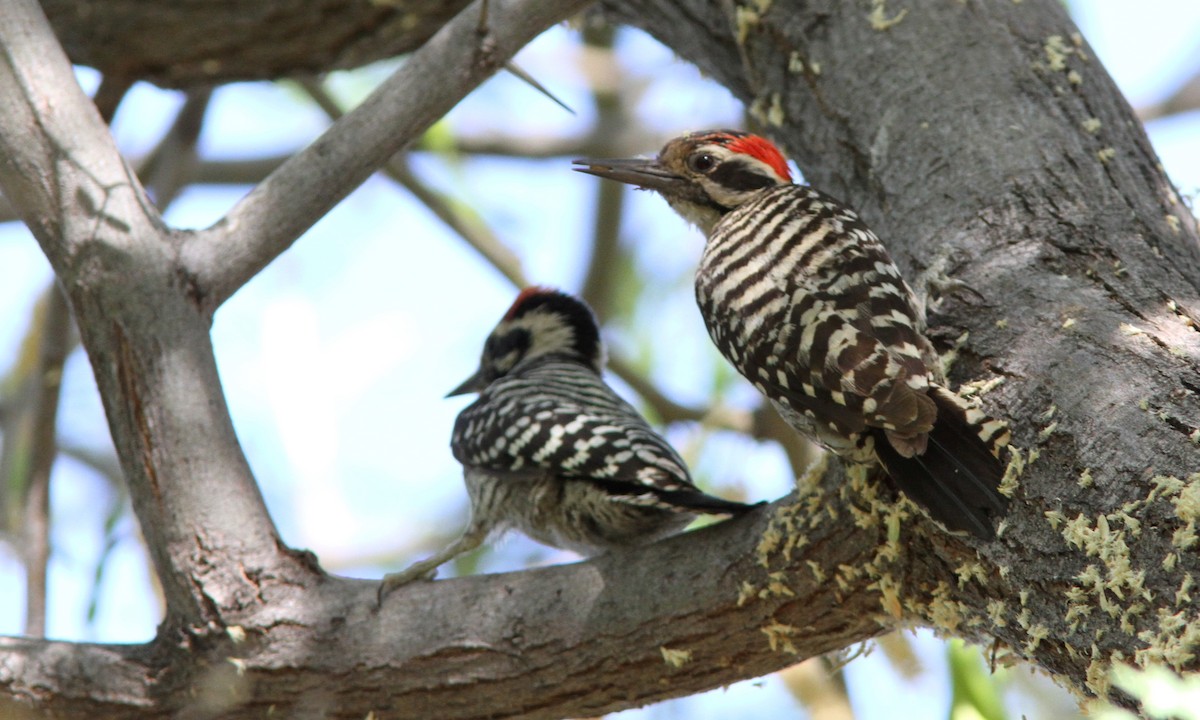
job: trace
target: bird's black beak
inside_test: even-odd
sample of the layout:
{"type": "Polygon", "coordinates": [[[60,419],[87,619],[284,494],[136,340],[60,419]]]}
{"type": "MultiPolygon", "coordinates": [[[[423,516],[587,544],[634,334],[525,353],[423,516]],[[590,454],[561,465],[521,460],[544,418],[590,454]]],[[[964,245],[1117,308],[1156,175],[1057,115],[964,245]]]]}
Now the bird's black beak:
{"type": "Polygon", "coordinates": [[[644,189],[666,192],[670,192],[685,182],[683,178],[665,169],[657,159],[637,158],[627,159],[577,159],[573,161],[576,171],[637,186],[644,189]]]}
{"type": "Polygon", "coordinates": [[[484,378],[481,370],[477,370],[476,372],[448,393],[445,397],[452,397],[469,393],[476,393],[481,391],[487,387],[488,381],[484,378]]]}

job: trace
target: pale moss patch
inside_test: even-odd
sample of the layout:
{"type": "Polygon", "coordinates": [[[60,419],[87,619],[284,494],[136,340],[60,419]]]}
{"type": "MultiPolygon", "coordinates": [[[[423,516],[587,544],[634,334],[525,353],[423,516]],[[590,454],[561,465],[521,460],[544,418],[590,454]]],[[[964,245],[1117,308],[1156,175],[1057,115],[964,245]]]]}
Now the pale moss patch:
{"type": "Polygon", "coordinates": [[[1097,134],[1102,126],[1102,121],[1094,117],[1092,117],[1084,120],[1081,124],[1084,131],[1090,134],[1097,134]]]}
{"type": "Polygon", "coordinates": [[[968,561],[964,563],[955,569],[955,573],[958,578],[958,584],[960,588],[964,587],[970,580],[975,580],[981,584],[986,582],[987,576],[986,570],[981,563],[968,561]]]}
{"type": "Polygon", "coordinates": [[[773,597],[795,597],[795,593],[786,582],[786,573],[783,571],[776,571],[768,575],[768,580],[767,585],[759,590],[758,594],[758,598],[764,600],[773,597]]]}
{"type": "Polygon", "coordinates": [[[1080,622],[1090,616],[1095,607],[1087,601],[1087,591],[1077,585],[1068,589],[1065,595],[1068,601],[1067,610],[1064,619],[1069,625],[1071,632],[1077,631],[1080,622]]]}
{"type": "Polygon", "coordinates": [[[1007,497],[1012,497],[1019,486],[1019,479],[1023,472],[1027,464],[1019,448],[1011,445],[1007,447],[1010,453],[1010,459],[1006,467],[1005,472],[998,487],[998,492],[1007,497]]]}
{"type": "MultiPolygon", "coordinates": [[[[811,527],[821,509],[821,499],[818,493],[809,493],[792,504],[775,508],[755,550],[756,561],[762,568],[769,568],[772,557],[780,556],[786,561],[790,561],[794,552],[806,546],[809,540],[803,531],[805,525],[811,527]]],[[[797,479],[797,487],[802,490],[814,487],[817,481],[824,473],[828,462],[826,454],[821,454],[797,479]]]]}
{"type": "Polygon", "coordinates": [[[795,654],[799,652],[792,641],[792,638],[800,633],[800,628],[771,619],[768,623],[759,629],[767,636],[769,648],[773,651],[780,651],[795,654]]]}
{"type": "Polygon", "coordinates": [[[665,663],[675,668],[680,668],[691,662],[693,658],[693,654],[691,650],[675,649],[668,648],[664,646],[660,646],[660,651],[665,663]]]}
{"type": "Polygon", "coordinates": [[[850,590],[850,584],[863,576],[864,570],[860,567],[841,564],[834,576],[835,581],[842,590],[850,590]]]}
{"type": "Polygon", "coordinates": [[[965,619],[971,616],[969,608],[963,603],[954,599],[952,588],[942,580],[934,589],[926,612],[929,619],[935,627],[955,634],[963,624],[965,619]]]}
{"type": "Polygon", "coordinates": [[[988,601],[986,610],[989,618],[994,626],[998,628],[1002,628],[1007,626],[1007,621],[1005,617],[1007,606],[1002,600],[991,600],[988,601]]]}
{"type": "Polygon", "coordinates": [[[1043,47],[1049,69],[1053,71],[1062,71],[1066,70],[1068,57],[1076,51],[1074,47],[1069,46],[1061,35],[1051,35],[1046,40],[1043,47]]]}
{"type": "Polygon", "coordinates": [[[1023,650],[1027,656],[1032,656],[1042,640],[1049,636],[1050,631],[1047,626],[1040,624],[1034,624],[1027,630],[1028,638],[1024,644],[1023,650]]]}
{"type": "Polygon", "coordinates": [[[1107,163],[1116,157],[1116,148],[1106,147],[1096,152],[1096,156],[1099,161],[1103,163],[1107,163]]]}
{"type": "Polygon", "coordinates": [[[1187,484],[1180,489],[1177,496],[1170,501],[1175,507],[1176,516],[1186,523],[1195,523],[1200,517],[1200,473],[1195,473],[1189,477],[1187,484]]]}
{"type": "Polygon", "coordinates": [[[738,597],[736,603],[738,607],[744,606],[746,602],[757,597],[758,588],[748,581],[743,581],[739,589],[738,597]]]}
{"type": "Polygon", "coordinates": [[[1121,629],[1132,636],[1134,629],[1133,619],[1145,611],[1145,605],[1139,600],[1152,601],[1152,595],[1145,586],[1146,570],[1134,570],[1125,532],[1133,534],[1140,532],[1140,523],[1122,511],[1108,515],[1100,515],[1093,520],[1082,514],[1067,522],[1061,533],[1068,545],[1078,548],[1088,556],[1099,559],[1100,564],[1092,563],[1076,576],[1078,584],[1068,591],[1068,622],[1087,614],[1082,608],[1088,595],[1092,596],[1098,607],[1112,617],[1120,620],[1121,629]],[[1117,530],[1115,524],[1125,525],[1125,529],[1117,530]]]}
{"type": "Polygon", "coordinates": [[[887,18],[886,0],[871,0],[872,9],[868,18],[873,29],[877,31],[885,31],[898,24],[903,21],[908,12],[907,8],[901,9],[897,14],[887,18]]]}
{"type": "Polygon", "coordinates": [[[1068,329],[1076,324],[1076,319],[1067,317],[1063,322],[1061,326],[1062,329],[1068,329]]]}
{"type": "Polygon", "coordinates": [[[1005,381],[1004,376],[999,376],[986,380],[978,380],[966,383],[961,386],[959,390],[960,396],[967,397],[975,395],[981,396],[1002,385],[1005,381]]]}
{"type": "Polygon", "coordinates": [[[1197,539],[1196,527],[1193,523],[1178,529],[1172,534],[1172,545],[1182,550],[1188,550],[1196,545],[1197,539]]]}
{"type": "Polygon", "coordinates": [[[1079,58],[1085,62],[1089,62],[1089,58],[1086,52],[1083,48],[1084,41],[1082,35],[1078,32],[1074,32],[1069,36],[1075,48],[1075,52],[1079,58]]]}
{"type": "Polygon", "coordinates": [[[772,96],[771,104],[766,114],[766,119],[769,124],[776,127],[782,126],[785,119],[785,113],[782,104],[780,93],[774,93],[772,96]]]}
{"type": "Polygon", "coordinates": [[[827,578],[827,576],[824,570],[818,562],[811,560],[806,561],[806,562],[810,569],[816,582],[820,584],[823,584],[827,578]]]}
{"type": "Polygon", "coordinates": [[[1110,688],[1109,673],[1110,664],[1103,660],[1103,655],[1097,645],[1093,642],[1090,655],[1092,659],[1086,671],[1085,685],[1096,695],[1102,697],[1106,696],[1110,688]]]}
{"type": "Polygon", "coordinates": [[[903,615],[903,607],[901,599],[900,587],[896,580],[890,575],[884,574],[868,586],[868,588],[878,590],[880,594],[880,602],[883,609],[887,614],[896,619],[900,619],[903,615]]]}
{"type": "Polygon", "coordinates": [[[751,0],[750,4],[736,6],[735,15],[735,22],[737,33],[737,40],[739,45],[744,44],[750,33],[761,21],[762,16],[770,9],[773,0],[751,0]]]}
{"type": "Polygon", "coordinates": [[[1176,495],[1185,487],[1186,483],[1182,480],[1173,476],[1158,475],[1150,479],[1154,486],[1146,500],[1147,504],[1154,501],[1160,495],[1164,497],[1176,495]]]}
{"type": "Polygon", "coordinates": [[[1187,573],[1184,578],[1179,589],[1177,591],[1175,597],[1175,607],[1185,604],[1191,604],[1193,600],[1190,594],[1191,589],[1194,587],[1194,579],[1192,573],[1187,573]]]}
{"type": "Polygon", "coordinates": [[[803,57],[799,51],[793,51],[789,56],[788,71],[794,74],[803,74],[805,67],[805,65],[803,57]]]}
{"type": "Polygon", "coordinates": [[[1084,488],[1092,487],[1094,484],[1094,479],[1090,472],[1090,468],[1085,468],[1078,478],[1077,483],[1079,487],[1084,488]]]}
{"type": "Polygon", "coordinates": [[[1200,613],[1194,611],[1189,615],[1186,609],[1173,614],[1163,607],[1157,611],[1157,629],[1143,631],[1137,638],[1146,643],[1146,647],[1137,651],[1134,656],[1135,663],[1143,667],[1153,664],[1166,664],[1181,672],[1188,668],[1197,656],[1195,652],[1200,646],[1200,613]]]}

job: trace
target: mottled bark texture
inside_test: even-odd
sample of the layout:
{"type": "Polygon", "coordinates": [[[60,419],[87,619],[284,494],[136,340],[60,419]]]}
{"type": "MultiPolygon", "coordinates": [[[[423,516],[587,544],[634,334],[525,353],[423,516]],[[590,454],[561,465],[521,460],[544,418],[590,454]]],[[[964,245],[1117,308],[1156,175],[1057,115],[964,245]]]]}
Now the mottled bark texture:
{"type": "Polygon", "coordinates": [[[356,67],[414,50],[468,4],[468,0],[272,0],[268,2],[245,2],[241,0],[171,0],[167,2],[145,2],[141,0],[43,0],[41,5],[73,62],[91,66],[108,75],[146,80],[164,87],[187,88],[244,80],[266,80],[356,67]]]}
{"type": "MultiPolygon", "coordinates": [[[[863,640],[897,624],[922,624],[987,643],[1040,665],[1069,687],[1106,695],[1110,663],[1159,661],[1194,672],[1200,617],[1191,597],[1200,511],[1198,365],[1200,247],[1194,222],[1164,175],[1128,107],[1056,1],[876,3],[694,0],[607,1],[603,11],[646,29],[746,100],[762,127],[790,150],[811,182],[858,207],[917,285],[945,288],[950,277],[971,288],[933,298],[933,334],[955,360],[951,377],[973,386],[987,409],[1013,422],[1015,504],[997,542],[983,545],[948,536],[892,500],[887,488],[836,468],[815,468],[795,499],[640,552],[529,572],[418,584],[396,592],[375,612],[373,583],[327,577],[309,556],[281,547],[229,424],[207,336],[211,310],[291,242],[245,230],[295,211],[291,235],[312,223],[311,197],[341,197],[445,109],[400,79],[230,213],[248,219],[189,234],[164,227],[70,75],[32,0],[10,0],[0,34],[0,184],[51,260],[72,301],[169,609],[157,640],[144,646],[108,646],[0,638],[0,712],[68,717],[284,717],[543,718],[593,715],[715,687],[863,640]],[[405,137],[379,139],[397,126],[405,137]]],[[[359,61],[341,48],[401,49],[395,24],[348,18],[385,13],[386,3],[360,3],[322,15],[317,3],[296,4],[282,33],[279,17],[228,4],[93,2],[45,2],[74,59],[170,85],[311,73],[359,61]]],[[[492,35],[480,39],[476,15],[459,17],[409,61],[447,68],[444,80],[463,94],[531,36],[586,3],[490,2],[492,35]]],[[[435,15],[438,3],[413,3],[412,13],[435,15]]]]}

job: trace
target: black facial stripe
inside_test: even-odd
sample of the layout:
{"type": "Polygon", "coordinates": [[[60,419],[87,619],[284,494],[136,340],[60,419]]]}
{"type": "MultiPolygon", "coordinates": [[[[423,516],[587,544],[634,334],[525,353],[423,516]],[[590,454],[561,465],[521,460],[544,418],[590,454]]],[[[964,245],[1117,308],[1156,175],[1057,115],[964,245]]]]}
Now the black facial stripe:
{"type": "MultiPolygon", "coordinates": [[[[530,348],[532,339],[528,330],[523,328],[514,328],[501,335],[490,335],[485,343],[484,354],[485,361],[482,366],[490,370],[496,370],[492,364],[510,355],[517,358],[522,357],[530,348]],[[486,362],[489,357],[493,363],[486,362]]],[[[512,368],[503,368],[504,373],[512,368]]],[[[496,379],[490,376],[489,381],[496,379]]]]}
{"type": "Polygon", "coordinates": [[[778,179],[764,175],[754,167],[743,162],[732,160],[720,164],[709,176],[721,185],[736,191],[747,191],[775,186],[779,183],[778,179]]]}

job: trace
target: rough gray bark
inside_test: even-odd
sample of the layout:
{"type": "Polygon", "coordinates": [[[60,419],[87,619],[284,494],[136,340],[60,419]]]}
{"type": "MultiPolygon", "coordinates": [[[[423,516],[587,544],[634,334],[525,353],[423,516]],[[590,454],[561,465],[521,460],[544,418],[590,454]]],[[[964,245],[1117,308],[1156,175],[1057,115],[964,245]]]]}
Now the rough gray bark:
{"type": "Polygon", "coordinates": [[[43,0],[42,6],[72,61],[94,67],[107,75],[151,81],[163,87],[194,88],[241,80],[269,79],[356,67],[414,50],[468,4],[469,0],[277,0],[264,3],[248,3],[237,0],[174,0],[164,3],[147,3],[136,0],[43,0]]]}
{"type": "MultiPolygon", "coordinates": [[[[408,68],[446,67],[443,75],[402,71],[375,97],[262,185],[221,224],[198,234],[165,229],[52,44],[32,0],[11,0],[0,36],[0,188],[34,231],[70,296],[170,610],[153,644],[123,647],[0,638],[0,712],[51,711],[58,717],[262,717],[267,710],[298,717],[557,717],[599,714],[752,677],[866,638],[898,623],[922,623],[984,642],[995,638],[1073,687],[1107,693],[1105,672],[1113,660],[1161,661],[1193,671],[1200,618],[1190,598],[1200,497],[1196,443],[1200,242],[1129,109],[1053,0],[1018,3],[914,3],[873,13],[860,4],[781,1],[739,7],[717,0],[609,1],[608,11],[646,28],[746,99],[768,130],[787,145],[814,184],[858,206],[911,276],[949,274],[977,291],[943,298],[933,317],[939,338],[957,347],[956,379],[1003,382],[981,393],[988,409],[1012,420],[1020,452],[1014,508],[998,542],[983,546],[949,536],[888,499],[879,484],[814,470],[798,500],[636,553],[536,571],[416,585],[394,593],[379,613],[371,609],[374,584],[329,577],[308,556],[281,546],[233,435],[212,360],[207,321],[214,309],[334,203],[536,32],[584,2],[491,2],[491,36],[476,36],[476,16],[466,12],[408,62],[408,68]]],[[[103,40],[70,31],[71,13],[56,13],[58,27],[80,59],[103,53],[103,40]]],[[[317,59],[291,59],[280,46],[271,73],[311,72],[317,59]]],[[[187,79],[193,57],[182,57],[146,74],[187,79]]]]}

